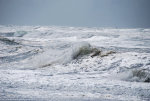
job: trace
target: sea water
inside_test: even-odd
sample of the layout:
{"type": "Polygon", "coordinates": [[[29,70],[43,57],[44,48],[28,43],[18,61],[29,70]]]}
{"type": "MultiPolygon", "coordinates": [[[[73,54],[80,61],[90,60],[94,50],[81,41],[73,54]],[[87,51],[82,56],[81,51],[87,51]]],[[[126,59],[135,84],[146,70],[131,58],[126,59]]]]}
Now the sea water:
{"type": "Polygon", "coordinates": [[[140,28],[132,29],[101,28],[70,27],[54,26],[2,26],[1,24],[0,29],[0,99],[3,100],[15,99],[17,100],[21,99],[40,100],[65,100],[81,101],[88,100],[95,100],[97,101],[102,100],[106,101],[111,100],[111,101],[124,100],[140,100],[150,100],[150,33],[150,29],[144,29],[140,28]]]}

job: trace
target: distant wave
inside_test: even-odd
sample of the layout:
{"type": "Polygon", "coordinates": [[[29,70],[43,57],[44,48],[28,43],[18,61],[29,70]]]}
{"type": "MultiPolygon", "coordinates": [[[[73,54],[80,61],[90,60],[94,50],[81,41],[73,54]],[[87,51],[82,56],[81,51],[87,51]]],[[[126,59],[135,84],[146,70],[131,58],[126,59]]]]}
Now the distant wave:
{"type": "Polygon", "coordinates": [[[19,43],[17,42],[14,41],[16,40],[12,40],[4,37],[0,37],[0,41],[6,44],[11,45],[19,45],[19,43]]]}
{"type": "Polygon", "coordinates": [[[0,32],[0,36],[5,37],[22,37],[28,33],[27,31],[21,31],[11,32],[7,31],[9,32],[0,32]]]}

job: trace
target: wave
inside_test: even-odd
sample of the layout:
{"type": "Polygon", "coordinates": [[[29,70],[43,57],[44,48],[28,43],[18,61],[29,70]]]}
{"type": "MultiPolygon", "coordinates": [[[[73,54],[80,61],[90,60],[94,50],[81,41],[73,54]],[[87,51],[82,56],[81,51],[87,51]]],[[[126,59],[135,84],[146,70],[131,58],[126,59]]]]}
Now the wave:
{"type": "Polygon", "coordinates": [[[140,69],[134,69],[130,70],[117,74],[120,79],[123,80],[133,82],[145,82],[149,83],[150,81],[150,71],[147,67],[147,69],[143,69],[139,68],[140,69]]]}
{"type": "Polygon", "coordinates": [[[0,32],[0,36],[7,37],[13,37],[15,33],[16,32],[0,32]]]}
{"type": "Polygon", "coordinates": [[[82,56],[90,53],[91,49],[91,45],[89,43],[83,42],[79,42],[81,43],[75,43],[70,45],[65,48],[64,49],[64,45],[62,49],[62,46],[59,46],[59,49],[60,50],[51,48],[40,54],[34,57],[31,61],[31,63],[32,63],[34,67],[45,67],[50,66],[54,64],[64,64],[69,62],[74,59],[76,59],[82,56]]]}
{"type": "Polygon", "coordinates": [[[16,40],[12,40],[4,37],[0,37],[0,41],[6,44],[11,45],[19,45],[19,43],[17,42],[14,41],[16,40]]]}
{"type": "Polygon", "coordinates": [[[146,69],[135,69],[137,70],[133,70],[132,73],[132,80],[134,80],[144,82],[150,82],[150,71],[149,71],[146,69]]]}
{"type": "Polygon", "coordinates": [[[58,49],[56,49],[51,48],[44,52],[36,56],[32,59],[32,64],[34,64],[33,67],[46,67],[51,66],[55,64],[64,64],[71,63],[73,59],[74,60],[78,61],[78,59],[82,59],[89,58],[97,57],[102,58],[110,55],[115,53],[117,52],[111,51],[103,52],[102,50],[91,45],[87,42],[80,42],[76,43],[72,43],[71,45],[66,45],[60,46],[59,44],[59,49],[58,46],[57,47],[58,49]],[[67,46],[66,47],[66,48],[63,47],[67,46]]]}
{"type": "Polygon", "coordinates": [[[22,37],[30,32],[24,31],[16,31],[14,34],[15,37],[22,37]]]}
{"type": "Polygon", "coordinates": [[[75,44],[72,49],[71,51],[72,51],[71,55],[72,59],[76,59],[85,55],[87,55],[91,53],[92,52],[92,48],[90,44],[88,43],[77,43],[79,44],[75,44]]]}
{"type": "Polygon", "coordinates": [[[14,32],[0,32],[0,36],[5,37],[22,37],[30,32],[26,31],[16,31],[14,32]]]}

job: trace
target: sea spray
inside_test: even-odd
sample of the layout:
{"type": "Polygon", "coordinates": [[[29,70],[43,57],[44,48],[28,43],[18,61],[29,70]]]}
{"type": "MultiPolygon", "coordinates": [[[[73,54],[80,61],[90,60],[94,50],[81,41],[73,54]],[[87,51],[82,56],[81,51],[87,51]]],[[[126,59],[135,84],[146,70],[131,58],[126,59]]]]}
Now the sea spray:
{"type": "MultiPolygon", "coordinates": [[[[81,42],[77,43],[74,43],[70,45],[71,46],[63,49],[58,50],[54,49],[51,49],[51,48],[40,54],[36,56],[31,60],[32,64],[35,64],[32,66],[39,67],[43,67],[50,66],[54,64],[62,64],[70,62],[74,59],[78,59],[77,58],[82,56],[85,55],[90,54],[92,51],[91,45],[89,43],[85,42],[81,42]]],[[[60,45],[59,47],[61,47],[60,45]]]]}

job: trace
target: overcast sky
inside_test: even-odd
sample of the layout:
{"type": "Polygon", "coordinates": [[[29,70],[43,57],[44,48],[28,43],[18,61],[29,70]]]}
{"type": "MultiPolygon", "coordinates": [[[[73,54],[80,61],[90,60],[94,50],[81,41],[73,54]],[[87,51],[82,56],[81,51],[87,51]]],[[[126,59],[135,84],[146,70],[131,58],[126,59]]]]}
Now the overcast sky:
{"type": "Polygon", "coordinates": [[[146,28],[150,28],[150,0],[0,0],[0,24],[5,25],[11,24],[18,25],[46,25],[67,26],[75,26],[94,27],[115,27],[132,28],[139,27],[146,28]]]}

